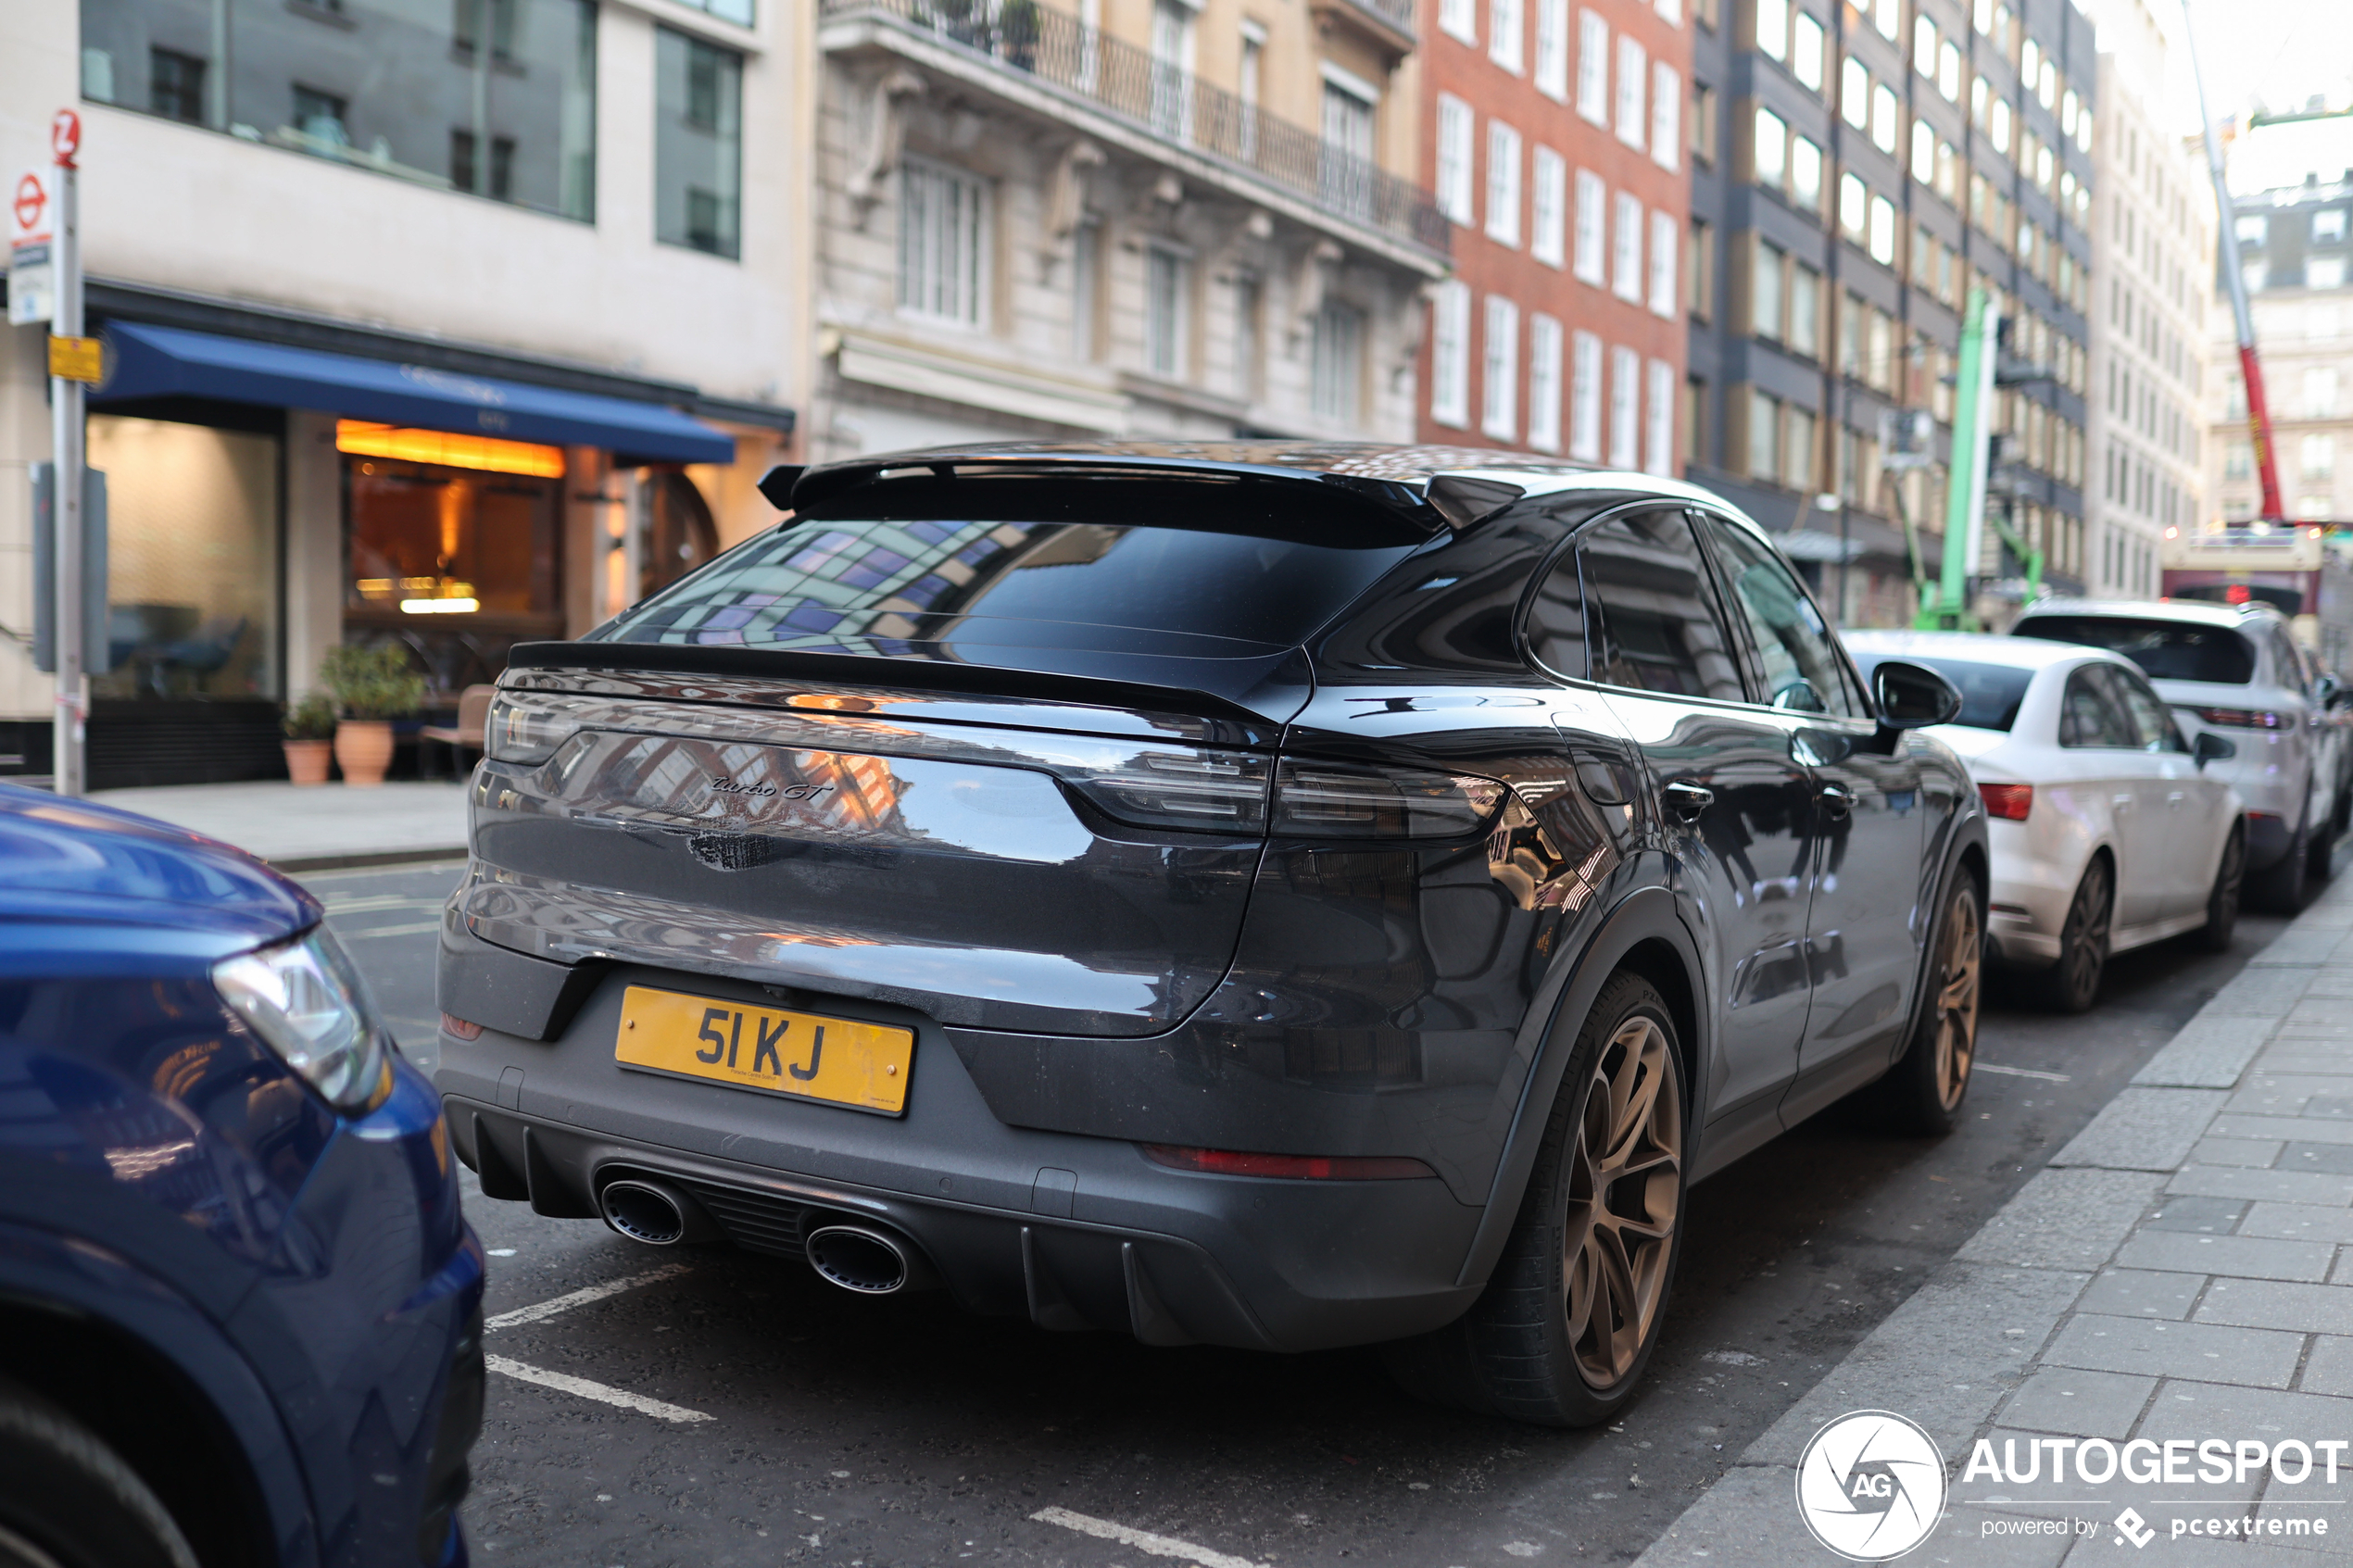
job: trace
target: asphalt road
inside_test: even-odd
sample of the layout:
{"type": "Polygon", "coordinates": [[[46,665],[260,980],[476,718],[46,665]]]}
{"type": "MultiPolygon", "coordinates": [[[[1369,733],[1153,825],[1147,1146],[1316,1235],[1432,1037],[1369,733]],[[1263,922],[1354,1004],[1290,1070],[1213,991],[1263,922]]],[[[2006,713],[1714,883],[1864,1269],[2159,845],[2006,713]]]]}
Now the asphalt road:
{"type": "MultiPolygon", "coordinates": [[[[1567,1434],[1425,1408],[1396,1393],[1368,1351],[1282,1358],[1214,1348],[1151,1349],[1114,1335],[1063,1336],[962,1314],[937,1294],[875,1300],[849,1297],[797,1263],[706,1248],[675,1256],[624,1241],[596,1222],[547,1220],[467,1187],[467,1210],[492,1256],[489,1408],[465,1518],[480,1563],[528,1565],[1011,1563],[1099,1568],[1162,1562],[1132,1532],[1175,1538],[1209,1568],[1356,1562],[1416,1565],[1626,1561],[1644,1549],[1724,1466],[1950,1255],[2285,922],[2247,916],[2233,953],[2209,957],[2173,942],[2114,960],[2101,1005],[2078,1019],[2049,1016],[1995,988],[1965,1127],[1941,1143],[1885,1137],[1836,1107],[1692,1191],[1680,1278],[1646,1391],[1617,1427],[1567,1434]],[[496,1315],[545,1304],[548,1313],[502,1324],[496,1315]],[[575,1304],[560,1298],[608,1285],[621,1288],[575,1304]]],[[[432,928],[455,864],[309,876],[413,1058],[433,1066],[432,928]]]]}

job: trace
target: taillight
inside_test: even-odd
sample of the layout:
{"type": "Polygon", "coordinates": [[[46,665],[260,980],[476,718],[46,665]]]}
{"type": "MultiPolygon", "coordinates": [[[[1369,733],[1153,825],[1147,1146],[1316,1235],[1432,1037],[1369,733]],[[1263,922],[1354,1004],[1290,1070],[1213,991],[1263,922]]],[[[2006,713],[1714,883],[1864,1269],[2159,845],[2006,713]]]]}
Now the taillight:
{"type": "Polygon", "coordinates": [[[2221,727],[2271,730],[2291,727],[2288,716],[2266,710],[2249,710],[2223,708],[2194,708],[2189,710],[2206,722],[2221,727]]]}
{"type": "Polygon", "coordinates": [[[1428,1178],[1436,1173],[1422,1160],[1403,1157],[1338,1157],[1282,1155],[1141,1144],[1140,1148],[1151,1161],[1173,1169],[1218,1174],[1321,1180],[1384,1180],[1428,1178]]]}
{"type": "Polygon", "coordinates": [[[478,1039],[483,1032],[483,1025],[445,1012],[440,1013],[440,1023],[443,1031],[460,1040],[471,1041],[478,1039]]]}
{"type": "Polygon", "coordinates": [[[1256,836],[1265,828],[1268,766],[1264,759],[1246,754],[1191,751],[1146,751],[1134,754],[1114,766],[1092,768],[1066,765],[1057,771],[1062,778],[1083,792],[1098,808],[1117,820],[1140,825],[1206,831],[1241,831],[1256,836]]]}
{"type": "Polygon", "coordinates": [[[2032,804],[2033,785],[2026,784],[1981,784],[1978,787],[1986,810],[1990,816],[2002,820],[2023,821],[2028,818],[2032,804]]]}
{"type": "Polygon", "coordinates": [[[1453,838],[1483,829],[1509,793],[1505,785],[1491,780],[1429,771],[1286,760],[1277,766],[1274,831],[1277,835],[1315,838],[1453,838]]]}

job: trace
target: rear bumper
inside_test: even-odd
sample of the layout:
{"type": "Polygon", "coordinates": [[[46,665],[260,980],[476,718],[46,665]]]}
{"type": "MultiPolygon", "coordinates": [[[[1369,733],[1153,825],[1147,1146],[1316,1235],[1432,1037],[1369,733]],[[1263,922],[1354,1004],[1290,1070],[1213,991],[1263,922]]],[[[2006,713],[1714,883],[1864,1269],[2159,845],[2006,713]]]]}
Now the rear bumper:
{"type": "Polygon", "coordinates": [[[2246,814],[2246,867],[2250,872],[2266,870],[2283,859],[2293,846],[2294,823],[2275,812],[2250,811],[2246,814]]]}
{"type": "MultiPolygon", "coordinates": [[[[1456,1285],[1483,1210],[1458,1201],[1439,1179],[1314,1183],[1175,1172],[1150,1162],[1131,1141],[1011,1127],[994,1117],[945,1031],[913,1014],[863,1004],[830,1010],[912,1026],[918,1037],[906,1114],[897,1118],[618,1068],[612,1052],[626,983],[679,984],[658,972],[621,972],[600,985],[557,1040],[545,1045],[487,1029],[471,1043],[444,1033],[437,1078],[457,1150],[482,1176],[485,1196],[526,1200],[542,1214],[590,1219],[600,1185],[623,1173],[660,1174],[688,1187],[741,1247],[799,1258],[802,1236],[825,1217],[854,1216],[900,1231],[921,1248],[961,1305],[979,1312],[1025,1315],[1043,1328],[1125,1330],[1148,1342],[1303,1350],[1401,1338],[1450,1322],[1475,1300],[1479,1286],[1456,1285]]],[[[774,1005],[759,988],[697,976],[696,989],[774,1005]]]]}
{"type": "Polygon", "coordinates": [[[2060,934],[2082,872],[2081,867],[2066,867],[2032,854],[2026,824],[2004,822],[1993,823],[1989,837],[1991,869],[1987,931],[1995,957],[2005,964],[2029,968],[2045,966],[2058,960],[2060,934]]]}

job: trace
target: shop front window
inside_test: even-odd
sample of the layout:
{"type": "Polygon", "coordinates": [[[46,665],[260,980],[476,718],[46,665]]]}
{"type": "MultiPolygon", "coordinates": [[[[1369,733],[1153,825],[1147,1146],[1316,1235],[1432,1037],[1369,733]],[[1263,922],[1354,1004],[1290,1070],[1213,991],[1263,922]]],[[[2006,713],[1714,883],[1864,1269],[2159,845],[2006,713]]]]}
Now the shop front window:
{"type": "Polygon", "coordinates": [[[439,188],[467,192],[582,220],[594,219],[597,8],[593,0],[441,0],[428,5],[379,0],[81,0],[82,96],[439,188]]]}
{"type": "Polygon", "coordinates": [[[279,437],[271,434],[95,413],[88,420],[88,462],[107,476],[108,667],[92,672],[93,696],[105,699],[274,698],[282,694],[279,668],[279,437]]]}
{"type": "Polygon", "coordinates": [[[395,640],[413,650],[439,697],[496,678],[512,643],[562,635],[560,551],[562,453],[557,448],[343,421],[336,441],[344,455],[347,582],[345,614],[346,634],[395,640]]]}

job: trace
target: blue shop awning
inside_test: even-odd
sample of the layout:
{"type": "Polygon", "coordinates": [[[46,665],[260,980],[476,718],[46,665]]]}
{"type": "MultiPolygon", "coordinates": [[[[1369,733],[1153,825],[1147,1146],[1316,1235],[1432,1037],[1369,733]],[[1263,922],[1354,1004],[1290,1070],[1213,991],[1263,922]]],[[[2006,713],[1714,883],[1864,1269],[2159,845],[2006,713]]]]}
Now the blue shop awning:
{"type": "Polygon", "coordinates": [[[190,396],[321,411],[391,424],[552,445],[579,445],[609,449],[620,462],[733,463],[736,453],[732,436],[669,407],[399,363],[166,327],[117,321],[105,328],[107,375],[92,395],[97,404],[170,396],[190,396]]]}

